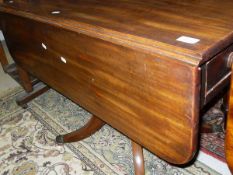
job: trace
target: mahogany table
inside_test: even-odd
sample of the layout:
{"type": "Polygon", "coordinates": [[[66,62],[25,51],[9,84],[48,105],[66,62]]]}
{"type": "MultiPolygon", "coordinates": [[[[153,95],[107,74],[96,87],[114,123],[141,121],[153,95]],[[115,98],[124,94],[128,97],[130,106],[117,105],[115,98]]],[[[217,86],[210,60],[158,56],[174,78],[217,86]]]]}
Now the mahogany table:
{"type": "MultiPolygon", "coordinates": [[[[184,164],[192,160],[197,150],[199,129],[200,111],[212,100],[229,85],[233,55],[233,0],[221,0],[190,1],[154,0],[66,0],[2,0],[0,4],[0,28],[3,32],[8,47],[17,65],[18,75],[14,65],[8,65],[2,56],[2,62],[5,71],[13,75],[20,81],[26,92],[19,97],[17,101],[20,105],[24,105],[33,98],[46,91],[50,86],[93,114],[91,120],[81,129],[65,135],[58,136],[56,141],[64,143],[80,140],[92,134],[106,123],[110,125],[130,138],[132,142],[136,174],[144,174],[142,147],[146,148],[161,158],[173,164],[184,164]]],[[[232,134],[228,134],[226,145],[228,163],[232,166],[232,140],[232,134]]],[[[232,131],[232,124],[227,124],[228,133],[232,131]]]]}

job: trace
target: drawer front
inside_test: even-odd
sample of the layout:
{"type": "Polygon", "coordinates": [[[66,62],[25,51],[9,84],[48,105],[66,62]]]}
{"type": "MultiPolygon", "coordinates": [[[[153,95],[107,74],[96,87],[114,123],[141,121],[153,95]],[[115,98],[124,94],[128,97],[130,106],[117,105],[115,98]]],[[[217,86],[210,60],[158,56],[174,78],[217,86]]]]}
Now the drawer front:
{"type": "Polygon", "coordinates": [[[34,21],[23,18],[8,15],[4,17],[4,34],[6,38],[9,49],[16,62],[32,74],[106,122],[143,146],[162,158],[170,162],[181,164],[186,162],[192,158],[196,150],[198,129],[199,87],[199,71],[195,68],[159,55],[150,55],[95,38],[34,21]],[[17,30],[13,27],[17,25],[17,30]]]}
{"type": "Polygon", "coordinates": [[[222,90],[227,86],[229,85],[229,82],[231,74],[231,67],[229,66],[231,61],[229,58],[230,55],[233,51],[233,44],[226,49],[217,55],[205,64],[202,68],[202,99],[203,97],[202,104],[204,105],[210,101],[213,98],[222,90]]]}

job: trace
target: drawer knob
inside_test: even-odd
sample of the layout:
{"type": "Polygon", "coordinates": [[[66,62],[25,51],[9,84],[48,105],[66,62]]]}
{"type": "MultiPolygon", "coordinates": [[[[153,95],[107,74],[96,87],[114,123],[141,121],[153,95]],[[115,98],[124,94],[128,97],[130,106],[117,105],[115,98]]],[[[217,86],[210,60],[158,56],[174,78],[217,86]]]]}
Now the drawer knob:
{"type": "Polygon", "coordinates": [[[233,52],[231,52],[228,57],[227,60],[227,67],[230,68],[232,67],[233,61],[233,52]]]}

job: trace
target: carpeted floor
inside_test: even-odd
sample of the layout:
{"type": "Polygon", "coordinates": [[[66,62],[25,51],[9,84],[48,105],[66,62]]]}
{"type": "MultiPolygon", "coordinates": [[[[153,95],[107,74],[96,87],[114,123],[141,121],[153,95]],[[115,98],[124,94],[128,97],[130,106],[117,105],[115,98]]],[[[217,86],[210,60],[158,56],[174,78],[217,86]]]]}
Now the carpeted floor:
{"type": "Polygon", "coordinates": [[[224,144],[225,138],[224,119],[224,115],[220,108],[221,108],[222,101],[220,100],[219,102],[202,116],[203,122],[208,124],[212,124],[213,128],[213,133],[203,133],[202,132],[200,141],[201,143],[201,150],[206,153],[212,156],[221,161],[225,162],[225,153],[224,144]]]}
{"type": "MultiPolygon", "coordinates": [[[[129,139],[107,125],[91,137],[76,143],[61,145],[57,145],[54,141],[55,136],[62,133],[66,133],[74,130],[82,126],[89,119],[90,114],[64,97],[53,90],[49,91],[31,102],[28,109],[24,110],[15,104],[15,96],[23,90],[17,88],[1,95],[0,96],[0,175],[56,175],[75,175],[104,174],[108,175],[117,174],[134,174],[133,169],[131,146],[129,139]]],[[[202,163],[196,160],[192,165],[184,168],[179,168],[168,164],[146,150],[144,150],[144,156],[146,167],[146,174],[151,175],[216,175],[217,173],[202,163]]]]}

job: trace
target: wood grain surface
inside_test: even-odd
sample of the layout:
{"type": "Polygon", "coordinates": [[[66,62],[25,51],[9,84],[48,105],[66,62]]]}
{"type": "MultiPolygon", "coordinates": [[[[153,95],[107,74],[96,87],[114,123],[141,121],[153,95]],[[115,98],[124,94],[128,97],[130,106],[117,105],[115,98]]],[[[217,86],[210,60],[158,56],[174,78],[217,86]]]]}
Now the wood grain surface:
{"type": "Polygon", "coordinates": [[[12,15],[1,14],[1,26],[10,52],[15,59],[16,63],[47,84],[86,109],[113,127],[162,158],[172,163],[181,164],[185,163],[193,157],[196,151],[198,134],[200,75],[200,70],[196,67],[186,63],[175,59],[171,59],[160,54],[150,54],[99,39],[79,33],[70,31],[40,22],[12,15]]]}
{"type": "Polygon", "coordinates": [[[31,1],[21,0],[14,0],[12,4],[10,0],[2,0],[0,7],[0,11],[22,16],[70,30],[74,31],[132,48],[145,51],[149,53],[160,53],[164,55],[193,65],[202,64],[232,43],[233,39],[233,21],[232,23],[233,15],[232,10],[233,0],[207,0],[203,1],[189,0],[181,0],[177,1],[167,0],[120,0],[116,1],[112,0],[80,0],[76,1],[72,0],[56,0],[56,3],[52,0],[35,0],[31,1]],[[180,36],[186,36],[199,39],[201,40],[196,44],[189,44],[177,41],[180,36]],[[58,11],[59,13],[51,14],[58,11]]]}
{"type": "MultiPolygon", "coordinates": [[[[230,91],[229,106],[229,110],[227,120],[226,131],[225,148],[226,159],[228,164],[228,166],[231,172],[233,173],[233,78],[231,78],[231,86],[230,91]]],[[[232,69],[233,71],[233,67],[232,65],[232,69]]]]}
{"type": "Polygon", "coordinates": [[[0,4],[0,27],[4,34],[9,49],[17,64],[22,68],[86,109],[105,122],[162,158],[172,163],[181,164],[188,162],[194,156],[197,145],[201,88],[206,90],[204,102],[208,101],[228,83],[223,78],[230,74],[229,69],[225,66],[227,53],[232,51],[233,37],[233,25],[232,0],[207,0],[203,1],[189,0],[181,0],[177,1],[165,0],[156,1],[152,0],[121,0],[117,1],[111,0],[59,0],[55,1],[49,0],[35,0],[31,1],[21,0],[2,0],[0,4]],[[182,36],[198,39],[196,44],[190,44],[176,40],[182,36]],[[207,75],[201,83],[201,73],[207,75]]]}

